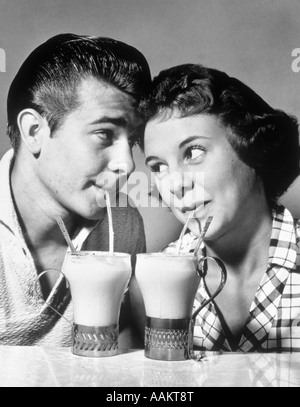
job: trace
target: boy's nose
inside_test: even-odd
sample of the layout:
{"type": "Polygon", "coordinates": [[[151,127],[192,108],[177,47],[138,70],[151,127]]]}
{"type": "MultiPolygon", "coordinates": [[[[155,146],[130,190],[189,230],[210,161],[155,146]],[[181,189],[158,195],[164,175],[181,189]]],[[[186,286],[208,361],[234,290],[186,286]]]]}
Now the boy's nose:
{"type": "Polygon", "coordinates": [[[110,160],[108,164],[108,170],[120,176],[128,176],[134,171],[135,167],[130,147],[129,148],[129,145],[121,148],[115,149],[110,160]]]}

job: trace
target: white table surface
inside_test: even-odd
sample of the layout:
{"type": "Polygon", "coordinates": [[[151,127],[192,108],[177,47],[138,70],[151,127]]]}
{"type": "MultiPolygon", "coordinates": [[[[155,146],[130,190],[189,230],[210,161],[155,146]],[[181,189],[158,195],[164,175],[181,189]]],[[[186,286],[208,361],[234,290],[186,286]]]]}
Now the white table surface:
{"type": "Polygon", "coordinates": [[[171,388],[180,387],[286,387],[300,387],[300,353],[288,354],[229,354],[206,353],[205,357],[201,362],[187,361],[176,362],[158,361],[145,358],[143,350],[120,351],[117,356],[101,358],[86,358],[73,355],[69,348],[12,347],[6,346],[0,346],[0,387],[167,387],[171,388]]]}

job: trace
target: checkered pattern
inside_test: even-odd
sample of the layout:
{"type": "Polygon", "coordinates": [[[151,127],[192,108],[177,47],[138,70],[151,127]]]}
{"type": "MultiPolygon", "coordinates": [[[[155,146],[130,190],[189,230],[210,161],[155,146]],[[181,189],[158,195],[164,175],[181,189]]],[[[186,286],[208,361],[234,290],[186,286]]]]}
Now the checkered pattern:
{"type": "MultiPolygon", "coordinates": [[[[288,210],[281,207],[273,211],[273,222],[269,253],[269,264],[256,293],[249,312],[249,316],[244,328],[237,350],[243,352],[300,352],[300,221],[295,221],[288,210]]],[[[218,351],[233,351],[226,337],[221,318],[213,302],[201,310],[196,320],[195,333],[195,344],[203,349],[218,351]]],[[[191,234],[186,234],[181,247],[182,252],[193,252],[197,239],[191,234]]],[[[209,297],[202,282],[198,290],[195,302],[195,308],[209,297]]],[[[165,250],[171,253],[176,246],[176,241],[165,250]]]]}

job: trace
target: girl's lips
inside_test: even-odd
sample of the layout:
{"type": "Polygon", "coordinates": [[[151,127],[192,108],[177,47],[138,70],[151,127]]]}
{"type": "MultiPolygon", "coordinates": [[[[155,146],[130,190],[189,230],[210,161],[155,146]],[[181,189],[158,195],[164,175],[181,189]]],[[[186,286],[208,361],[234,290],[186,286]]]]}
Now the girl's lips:
{"type": "Polygon", "coordinates": [[[202,215],[203,216],[207,209],[207,205],[208,206],[210,202],[208,201],[205,202],[205,203],[197,207],[195,211],[195,217],[199,217],[199,219],[202,215]]]}
{"type": "Polygon", "coordinates": [[[182,208],[182,212],[186,214],[187,216],[191,211],[195,211],[195,215],[196,215],[203,212],[206,208],[209,203],[209,201],[206,201],[206,202],[196,205],[198,204],[196,204],[192,206],[188,207],[184,207],[182,208]]]}

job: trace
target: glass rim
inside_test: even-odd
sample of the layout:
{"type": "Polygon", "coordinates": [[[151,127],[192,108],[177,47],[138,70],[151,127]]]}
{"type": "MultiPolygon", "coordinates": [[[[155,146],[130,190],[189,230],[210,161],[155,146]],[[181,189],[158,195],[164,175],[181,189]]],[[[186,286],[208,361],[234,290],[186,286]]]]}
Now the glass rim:
{"type": "Polygon", "coordinates": [[[190,257],[194,257],[194,253],[181,253],[177,254],[177,253],[154,252],[152,253],[139,253],[135,255],[138,257],[176,257],[181,258],[190,257]]]}
{"type": "Polygon", "coordinates": [[[75,252],[68,251],[67,254],[68,255],[72,257],[81,257],[88,256],[97,258],[104,257],[116,257],[120,258],[127,257],[131,257],[131,254],[127,253],[119,252],[113,252],[113,254],[108,251],[95,251],[83,250],[79,250],[75,252]]]}

